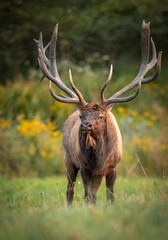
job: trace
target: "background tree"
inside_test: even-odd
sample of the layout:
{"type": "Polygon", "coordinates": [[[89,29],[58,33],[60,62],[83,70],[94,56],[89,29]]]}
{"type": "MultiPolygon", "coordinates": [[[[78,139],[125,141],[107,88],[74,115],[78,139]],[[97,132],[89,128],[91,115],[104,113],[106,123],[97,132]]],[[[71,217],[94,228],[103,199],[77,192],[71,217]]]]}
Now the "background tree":
{"type": "Polygon", "coordinates": [[[152,25],[152,35],[158,48],[166,51],[167,47],[168,29],[168,0],[158,1],[160,0],[139,0],[135,1],[131,0],[124,1],[120,0],[92,0],[88,1],[64,0],[31,0],[27,1],[19,0],[9,0],[0,2],[0,43],[1,47],[0,56],[0,66],[1,76],[5,76],[0,81],[4,81],[7,78],[20,71],[26,73],[26,70],[37,67],[36,55],[36,47],[32,41],[33,38],[37,38],[40,30],[43,32],[44,38],[49,40],[52,31],[56,22],[60,22],[60,27],[59,36],[58,58],[63,59],[68,59],[80,65],[89,60],[92,67],[100,66],[100,64],[107,63],[108,61],[112,62],[116,59],[124,57],[134,58],[140,55],[140,51],[139,44],[141,24],[142,20],[151,21],[152,25]],[[94,58],[91,56],[99,56],[94,58]]]}

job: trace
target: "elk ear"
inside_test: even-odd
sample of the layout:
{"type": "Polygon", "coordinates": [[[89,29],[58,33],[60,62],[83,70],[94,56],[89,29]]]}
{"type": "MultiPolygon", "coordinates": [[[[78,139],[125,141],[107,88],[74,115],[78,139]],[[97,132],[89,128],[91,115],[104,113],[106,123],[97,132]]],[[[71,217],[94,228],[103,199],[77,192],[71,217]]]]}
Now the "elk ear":
{"type": "Polygon", "coordinates": [[[82,105],[78,104],[80,105],[77,104],[78,109],[80,112],[81,113],[82,113],[84,109],[89,109],[89,104],[85,103],[87,104],[82,105]]]}
{"type": "Polygon", "coordinates": [[[105,111],[111,111],[113,107],[113,104],[109,105],[107,105],[105,109],[107,110],[105,111]]]}
{"type": "Polygon", "coordinates": [[[100,106],[102,110],[106,112],[106,111],[110,111],[111,110],[113,106],[107,105],[102,105],[100,102],[99,105],[100,106]]]}

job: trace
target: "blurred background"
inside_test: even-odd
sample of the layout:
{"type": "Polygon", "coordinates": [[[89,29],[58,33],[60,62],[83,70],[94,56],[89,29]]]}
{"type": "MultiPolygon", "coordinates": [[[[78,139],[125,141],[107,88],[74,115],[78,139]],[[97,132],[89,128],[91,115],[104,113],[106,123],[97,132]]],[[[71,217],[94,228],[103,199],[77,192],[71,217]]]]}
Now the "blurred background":
{"type": "MultiPolygon", "coordinates": [[[[57,63],[60,75],[66,85],[70,86],[68,78],[68,68],[71,68],[75,84],[81,90],[87,102],[98,102],[100,98],[100,89],[107,77],[111,62],[114,68],[112,80],[106,91],[106,97],[110,96],[134,79],[140,67],[141,57],[140,37],[142,20],[151,21],[151,35],[156,44],[157,52],[163,51],[162,69],[158,78],[150,84],[143,85],[139,96],[131,102],[115,105],[112,111],[117,119],[123,138],[124,155],[119,167],[119,174],[125,176],[137,176],[141,175],[165,177],[168,172],[168,141],[167,137],[168,123],[167,111],[168,71],[168,50],[167,46],[168,32],[168,0],[125,0],[90,0],[86,1],[68,0],[31,0],[27,1],[19,0],[0,1],[0,44],[1,48],[0,55],[0,152],[0,174],[12,177],[19,176],[42,177],[50,175],[56,175],[65,173],[64,162],[64,156],[62,144],[62,130],[65,119],[77,108],[70,104],[64,104],[57,102],[50,96],[47,79],[40,83],[41,74],[37,61],[37,46],[33,39],[38,39],[40,30],[43,32],[44,45],[49,42],[56,23],[59,22],[59,32],[57,48],[57,63]]],[[[152,70],[149,75],[153,74],[152,70]]]]}

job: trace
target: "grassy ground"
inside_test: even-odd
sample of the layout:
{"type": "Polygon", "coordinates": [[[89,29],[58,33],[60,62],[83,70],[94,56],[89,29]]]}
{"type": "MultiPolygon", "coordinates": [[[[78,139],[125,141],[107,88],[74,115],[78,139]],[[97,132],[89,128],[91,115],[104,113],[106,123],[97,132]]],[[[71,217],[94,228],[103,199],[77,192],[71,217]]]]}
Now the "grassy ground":
{"type": "Polygon", "coordinates": [[[127,240],[156,239],[168,239],[168,180],[155,178],[126,178],[118,177],[116,184],[116,201],[112,206],[107,203],[105,197],[105,184],[103,182],[98,192],[97,206],[90,206],[86,207],[83,202],[83,186],[80,178],[78,178],[73,206],[69,209],[66,205],[66,200],[65,196],[66,188],[66,177],[57,177],[55,178],[35,179],[15,178],[17,179],[0,178],[0,240],[9,240],[46,239],[50,240],[55,239],[112,239],[116,240],[121,239],[127,240]]]}

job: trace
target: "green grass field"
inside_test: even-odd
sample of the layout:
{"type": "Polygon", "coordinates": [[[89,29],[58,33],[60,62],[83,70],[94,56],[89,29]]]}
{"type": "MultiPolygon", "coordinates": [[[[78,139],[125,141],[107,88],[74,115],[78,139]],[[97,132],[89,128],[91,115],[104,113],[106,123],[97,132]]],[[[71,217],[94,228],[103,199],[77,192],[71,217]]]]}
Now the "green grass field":
{"type": "Polygon", "coordinates": [[[105,183],[103,182],[98,192],[97,202],[96,206],[85,206],[83,199],[83,187],[80,177],[77,181],[74,202],[71,208],[67,208],[65,195],[66,189],[66,178],[63,176],[61,177],[38,179],[19,178],[11,179],[0,177],[0,240],[6,240],[49,239],[47,240],[58,239],[112,239],[116,240],[121,239],[125,240],[130,239],[138,240],[145,239],[157,239],[168,240],[168,180],[156,178],[144,178],[140,177],[134,178],[126,178],[118,177],[115,190],[116,199],[114,204],[110,205],[106,200],[105,183]]]}

